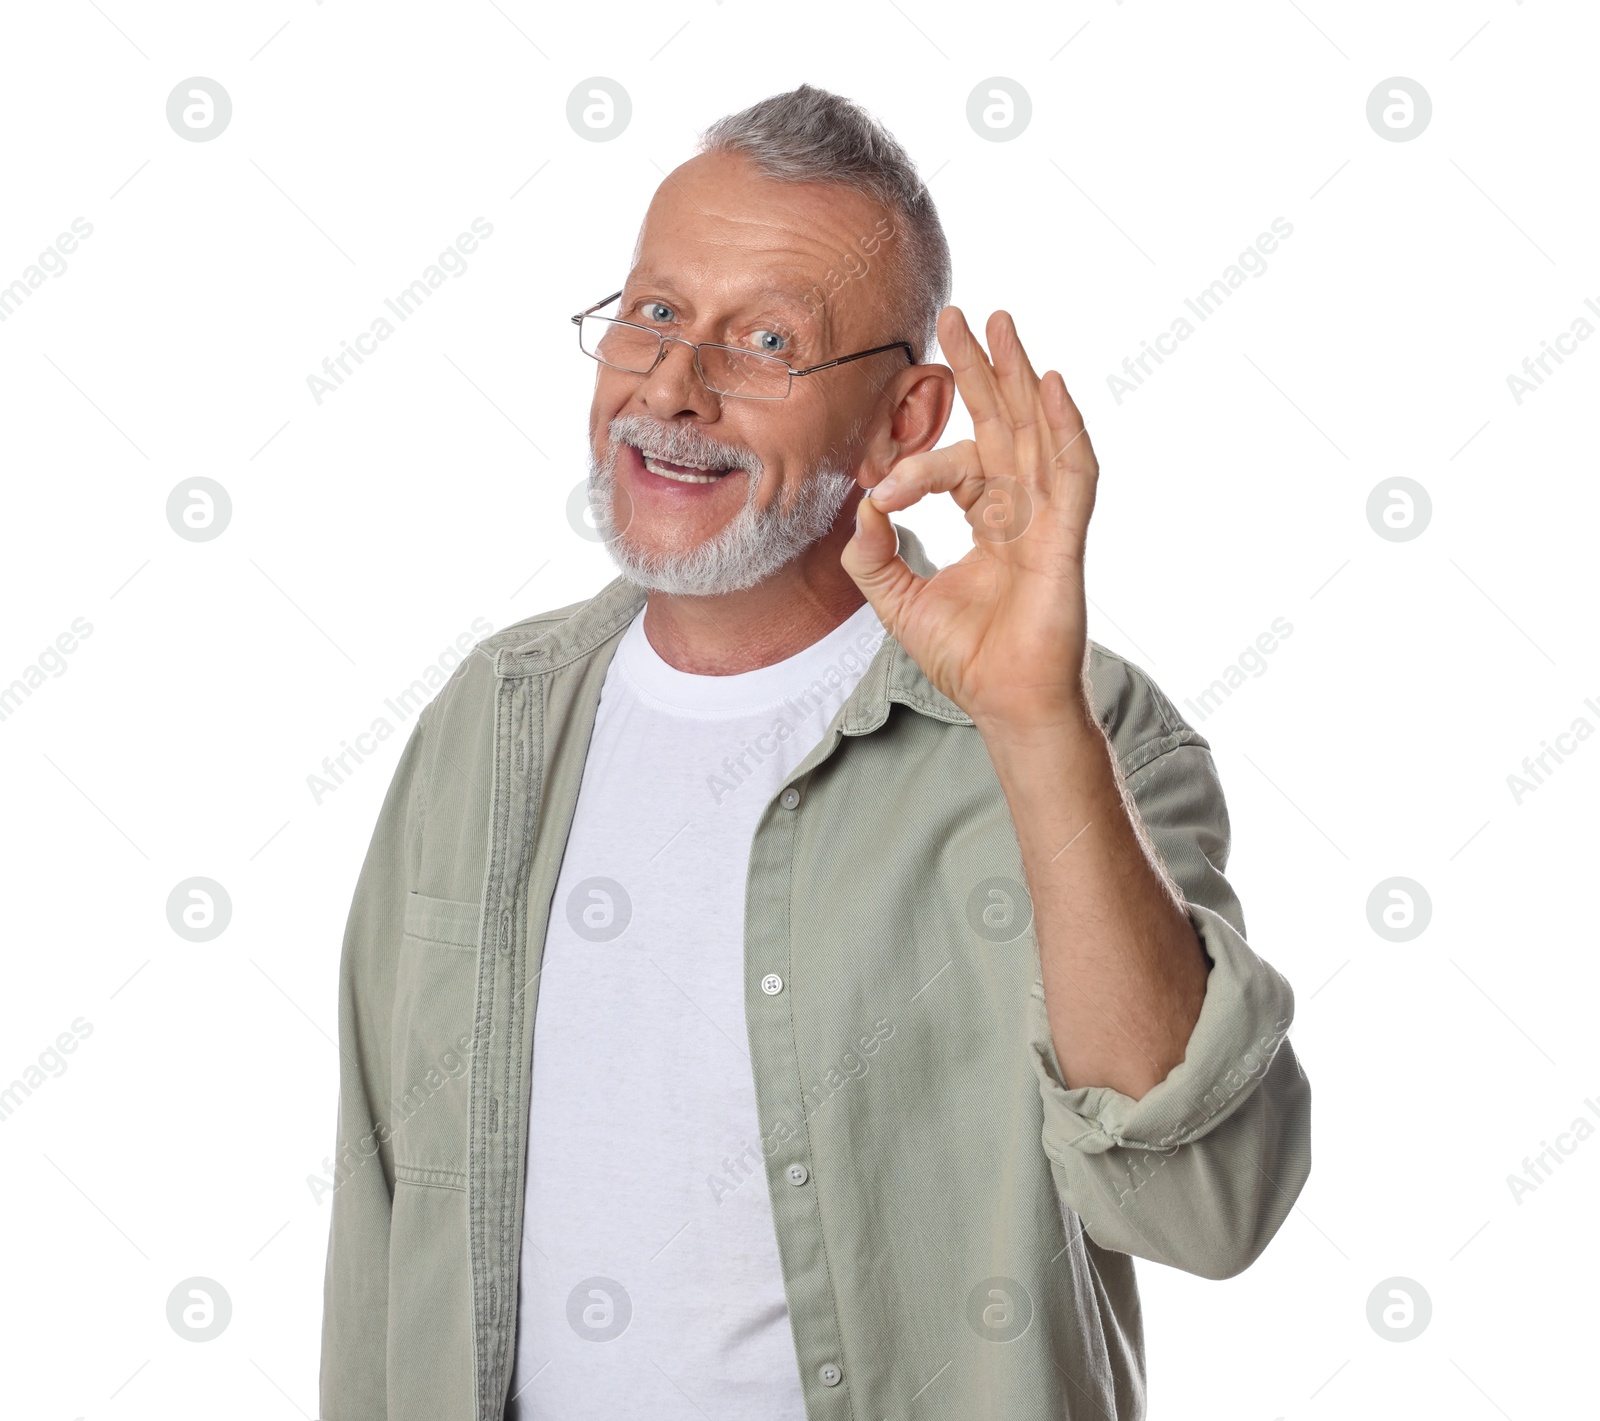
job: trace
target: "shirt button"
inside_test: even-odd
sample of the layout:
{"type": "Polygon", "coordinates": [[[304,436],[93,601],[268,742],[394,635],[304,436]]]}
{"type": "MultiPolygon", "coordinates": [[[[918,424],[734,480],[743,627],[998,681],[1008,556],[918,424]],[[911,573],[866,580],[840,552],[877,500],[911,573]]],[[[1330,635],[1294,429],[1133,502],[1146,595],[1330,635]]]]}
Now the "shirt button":
{"type": "Polygon", "coordinates": [[[823,1384],[830,1387],[838,1385],[842,1379],[842,1371],[837,1365],[830,1362],[822,1365],[818,1372],[819,1378],[823,1384]]]}
{"type": "Polygon", "coordinates": [[[760,984],[762,991],[770,996],[779,994],[783,989],[783,979],[777,973],[769,973],[762,978],[760,984]]]}
{"type": "Polygon", "coordinates": [[[792,786],[785,789],[781,795],[779,801],[783,808],[791,810],[795,809],[800,801],[800,792],[792,786]]]}
{"type": "Polygon", "coordinates": [[[786,1172],[789,1181],[792,1185],[799,1186],[804,1185],[809,1177],[809,1171],[804,1164],[796,1162],[789,1165],[786,1172]]]}

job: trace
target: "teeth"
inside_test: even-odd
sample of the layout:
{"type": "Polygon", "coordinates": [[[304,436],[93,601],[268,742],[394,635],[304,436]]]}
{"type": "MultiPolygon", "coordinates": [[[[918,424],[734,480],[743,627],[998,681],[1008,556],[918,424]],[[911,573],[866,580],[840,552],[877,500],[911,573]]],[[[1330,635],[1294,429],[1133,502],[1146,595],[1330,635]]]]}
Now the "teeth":
{"type": "Polygon", "coordinates": [[[712,483],[723,477],[723,473],[693,473],[665,467],[656,461],[652,456],[643,455],[643,461],[647,470],[656,475],[677,481],[692,483],[712,483]]]}

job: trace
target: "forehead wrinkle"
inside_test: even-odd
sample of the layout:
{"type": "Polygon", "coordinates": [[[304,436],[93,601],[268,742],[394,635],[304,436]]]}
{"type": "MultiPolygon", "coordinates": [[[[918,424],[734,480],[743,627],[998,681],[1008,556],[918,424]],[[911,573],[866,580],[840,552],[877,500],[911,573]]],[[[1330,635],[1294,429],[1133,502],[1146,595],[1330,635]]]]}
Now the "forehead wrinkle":
{"type": "Polygon", "coordinates": [[[705,211],[673,173],[668,173],[652,158],[652,165],[664,174],[664,183],[670,183],[675,190],[692,206],[709,218],[713,215],[705,211]]]}
{"type": "Polygon", "coordinates": [[[755,215],[707,209],[689,198],[692,207],[711,224],[712,230],[698,235],[682,223],[687,214],[676,214],[670,223],[675,235],[710,245],[736,248],[749,254],[791,259],[797,266],[808,268],[819,261],[824,264],[819,274],[825,274],[828,266],[843,259],[852,249],[848,222],[834,214],[827,203],[817,203],[801,218],[817,235],[777,218],[766,219],[755,215]]]}

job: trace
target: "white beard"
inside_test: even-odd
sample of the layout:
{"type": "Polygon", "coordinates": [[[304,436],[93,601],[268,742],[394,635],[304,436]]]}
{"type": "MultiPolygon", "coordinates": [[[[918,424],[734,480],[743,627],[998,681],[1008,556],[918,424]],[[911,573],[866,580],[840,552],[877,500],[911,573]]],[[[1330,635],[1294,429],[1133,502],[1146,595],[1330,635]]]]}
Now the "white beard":
{"type": "MultiPolygon", "coordinates": [[[[590,454],[588,497],[594,525],[624,578],[643,589],[670,594],[708,596],[744,590],[767,580],[830,531],[855,484],[852,456],[824,458],[810,470],[788,510],[776,499],[763,510],[755,503],[763,465],[752,453],[709,441],[682,428],[666,428],[642,416],[620,416],[607,426],[612,449],[603,461],[590,454]],[[643,444],[674,462],[744,469],[748,488],[745,504],[723,529],[696,547],[680,553],[658,553],[629,546],[626,529],[617,530],[614,515],[616,450],[621,443],[643,444]]],[[[845,444],[852,451],[861,426],[855,426],[845,444]]]]}

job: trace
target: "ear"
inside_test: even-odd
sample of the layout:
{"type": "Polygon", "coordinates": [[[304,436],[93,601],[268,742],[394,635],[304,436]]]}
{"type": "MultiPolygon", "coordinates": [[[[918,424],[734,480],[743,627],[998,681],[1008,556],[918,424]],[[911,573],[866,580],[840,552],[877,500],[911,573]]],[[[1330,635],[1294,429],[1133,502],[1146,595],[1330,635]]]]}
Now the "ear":
{"type": "Polygon", "coordinates": [[[924,364],[910,367],[901,376],[906,386],[896,406],[890,432],[898,448],[894,456],[894,462],[933,448],[944,431],[953,409],[956,391],[955,378],[952,369],[940,364],[924,364]]]}
{"type": "Polygon", "coordinates": [[[928,364],[906,367],[885,392],[886,398],[893,401],[892,414],[865,448],[857,469],[857,482],[864,488],[874,487],[903,459],[933,447],[945,429],[953,408],[956,390],[953,372],[943,365],[928,364]]]}

